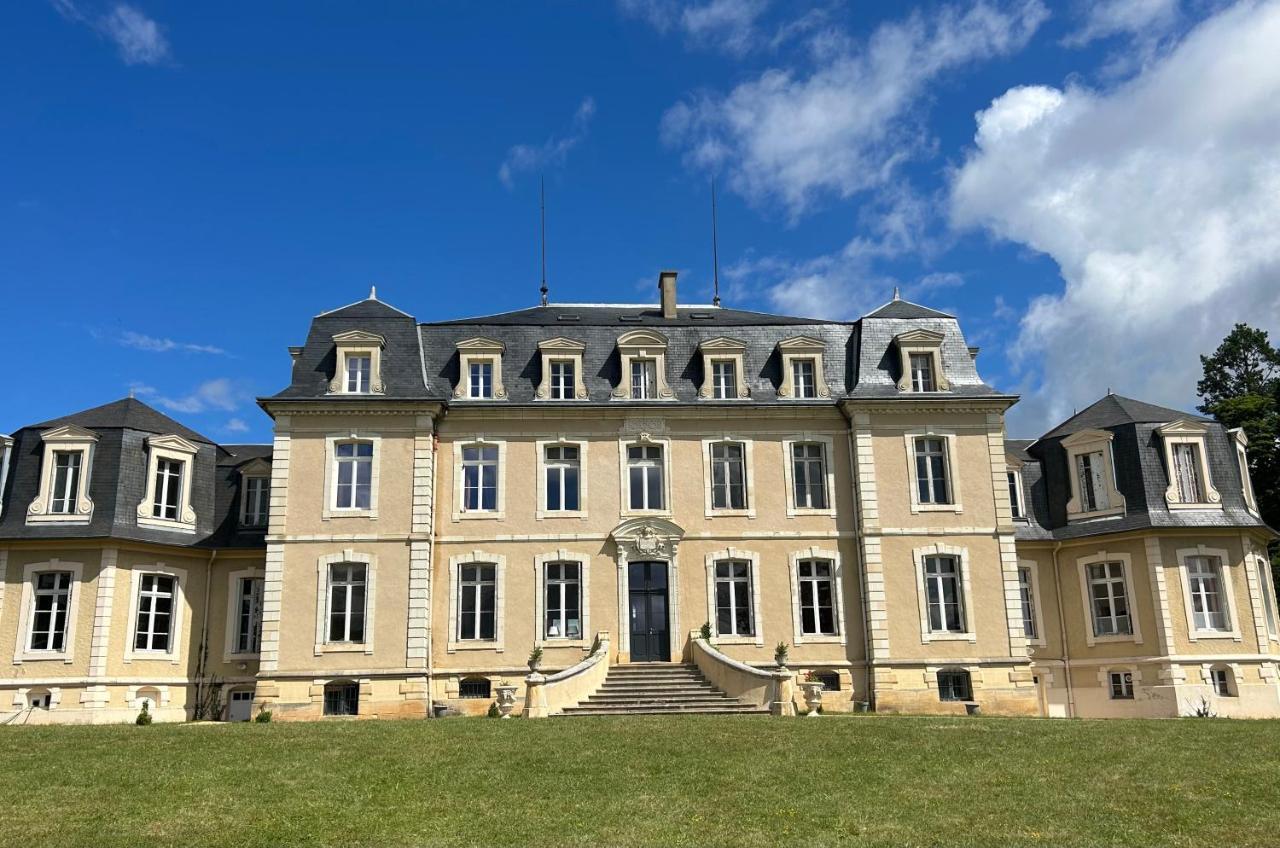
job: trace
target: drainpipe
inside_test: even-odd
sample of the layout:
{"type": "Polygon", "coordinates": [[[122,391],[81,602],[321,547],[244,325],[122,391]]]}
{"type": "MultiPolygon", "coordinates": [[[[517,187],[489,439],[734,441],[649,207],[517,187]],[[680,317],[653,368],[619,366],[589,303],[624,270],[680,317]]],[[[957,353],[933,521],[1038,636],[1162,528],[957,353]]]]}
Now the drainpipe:
{"type": "Polygon", "coordinates": [[[209,678],[208,667],[208,657],[211,652],[207,642],[209,613],[211,589],[211,578],[213,564],[218,552],[215,548],[210,553],[206,566],[206,576],[203,606],[201,637],[201,644],[206,654],[206,659],[202,664],[205,677],[209,678]]]}
{"type": "Polygon", "coordinates": [[[435,623],[433,610],[436,590],[435,581],[435,566],[437,559],[438,531],[436,517],[438,509],[437,500],[437,488],[439,455],[439,445],[438,420],[433,419],[432,441],[430,535],[430,553],[428,565],[427,654],[426,670],[427,674],[427,717],[434,716],[433,685],[434,681],[433,638],[435,623]]]}
{"type": "Polygon", "coordinates": [[[1057,541],[1052,551],[1052,558],[1055,581],[1055,590],[1060,628],[1060,638],[1062,646],[1063,670],[1067,693],[1068,717],[1075,717],[1074,687],[1072,682],[1069,647],[1064,612],[1062,590],[1062,584],[1059,567],[1058,553],[1062,545],[1061,541],[1057,541]]]}

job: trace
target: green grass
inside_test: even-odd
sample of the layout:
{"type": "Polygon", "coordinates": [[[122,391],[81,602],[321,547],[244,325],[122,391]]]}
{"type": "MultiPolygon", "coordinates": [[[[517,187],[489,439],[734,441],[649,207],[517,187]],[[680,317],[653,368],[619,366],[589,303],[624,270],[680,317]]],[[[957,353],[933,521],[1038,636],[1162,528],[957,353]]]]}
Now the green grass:
{"type": "Polygon", "coordinates": [[[1280,723],[1215,720],[1089,721],[856,717],[793,718],[691,716],[497,721],[478,719],[132,727],[22,727],[0,729],[0,845],[503,845],[993,845],[1275,846],[1280,839],[1280,723]]]}

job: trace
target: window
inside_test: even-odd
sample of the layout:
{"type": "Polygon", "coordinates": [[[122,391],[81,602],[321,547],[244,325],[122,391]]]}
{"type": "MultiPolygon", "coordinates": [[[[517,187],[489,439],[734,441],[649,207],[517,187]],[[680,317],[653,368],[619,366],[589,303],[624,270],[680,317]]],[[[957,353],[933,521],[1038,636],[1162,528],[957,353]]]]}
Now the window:
{"type": "Polygon", "coordinates": [[[715,571],[716,633],[722,636],[754,636],[754,615],[752,605],[751,564],[743,561],[716,562],[715,571]]]}
{"type": "Polygon", "coordinates": [[[550,446],[545,448],[546,510],[550,512],[576,512],[580,510],[580,454],[578,446],[550,446]]]}
{"type": "Polygon", "coordinates": [[[1201,503],[1205,500],[1199,474],[1200,461],[1198,455],[1199,445],[1188,442],[1179,442],[1172,445],[1173,469],[1179,502],[1184,503],[1201,503]]]}
{"type": "Polygon", "coordinates": [[[747,508],[747,497],[745,473],[744,446],[739,443],[714,443],[710,446],[711,458],[711,481],[712,509],[743,510],[747,508]]]}
{"type": "Polygon", "coordinates": [[[469,397],[475,399],[487,399],[493,397],[493,366],[491,361],[471,361],[469,368],[469,397]]]}
{"type": "Polygon", "coordinates": [[[66,647],[66,636],[72,588],[72,574],[68,572],[40,572],[35,575],[31,627],[29,639],[29,651],[40,651],[63,652],[66,647]]]}
{"type": "Polygon", "coordinates": [[[52,709],[52,693],[47,689],[34,689],[29,692],[27,696],[28,709],[39,709],[47,711],[52,709]]]}
{"type": "Polygon", "coordinates": [[[1109,672],[1110,692],[1110,697],[1114,700],[1132,700],[1134,697],[1133,680],[1133,676],[1132,672],[1109,672]]]}
{"type": "Polygon", "coordinates": [[[929,632],[960,633],[966,632],[963,595],[959,559],[949,554],[924,557],[924,572],[928,618],[929,632]]]}
{"type": "Polygon", "coordinates": [[[734,360],[712,360],[713,399],[736,399],[738,395],[736,372],[736,364],[734,360]]]}
{"type": "Polygon", "coordinates": [[[1232,674],[1229,668],[1225,667],[1216,667],[1210,670],[1211,684],[1216,695],[1223,697],[1234,697],[1232,674]]]}
{"type": "Polygon", "coordinates": [[[330,565],[328,594],[329,598],[327,643],[364,643],[365,637],[367,566],[362,563],[340,563],[330,565]]]}
{"type": "Polygon", "coordinates": [[[936,392],[936,385],[934,377],[934,359],[932,353],[913,353],[909,355],[911,374],[911,387],[913,392],[936,392]]]}
{"type": "Polygon", "coordinates": [[[828,509],[828,499],[824,445],[817,443],[798,443],[792,445],[792,455],[793,485],[796,509],[828,509]]]}
{"type": "Polygon", "coordinates": [[[463,512],[497,512],[499,458],[499,451],[497,446],[471,446],[462,448],[463,494],[463,512]]]}
{"type": "Polygon", "coordinates": [[[327,716],[354,716],[359,714],[359,686],[355,683],[327,683],[324,688],[324,697],[323,714],[327,716]]]}
{"type": "Polygon", "coordinates": [[[631,359],[631,398],[649,400],[657,398],[656,362],[650,359],[631,359]]]}
{"type": "Polygon", "coordinates": [[[972,701],[971,680],[969,672],[963,669],[940,669],[937,673],[937,681],[940,700],[946,702],[972,701]]]}
{"type": "Polygon", "coordinates": [[[581,604],[581,564],[574,562],[553,562],[545,564],[545,620],[544,639],[582,639],[581,604]]]}
{"type": "Polygon", "coordinates": [[[161,456],[156,462],[154,497],[152,508],[152,517],[167,520],[178,520],[181,512],[182,478],[185,462],[161,456]]]}
{"type": "Polygon", "coordinates": [[[553,360],[550,364],[551,373],[550,398],[557,400],[571,400],[575,398],[576,389],[575,364],[572,360],[553,360]]]}
{"type": "Polygon", "coordinates": [[[1011,510],[1011,517],[1015,520],[1019,520],[1026,517],[1022,496],[1022,490],[1020,478],[1020,472],[1016,470],[1007,471],[1007,480],[1011,510]]]}
{"type": "Polygon", "coordinates": [[[170,649],[175,596],[176,578],[170,575],[158,574],[143,574],[140,579],[134,645],[134,651],[150,651],[167,653],[170,649]]]}
{"type": "Polygon", "coordinates": [[[346,393],[367,393],[371,391],[372,357],[366,353],[356,354],[352,353],[346,355],[346,393]]]}
{"type": "Polygon", "coordinates": [[[915,439],[914,446],[918,502],[922,504],[946,505],[951,503],[947,470],[946,442],[943,438],[924,437],[915,439]]]}
{"type": "Polygon", "coordinates": [[[664,506],[663,447],[652,445],[634,445],[627,448],[627,456],[630,510],[662,510],[664,506]]]}
{"type": "MultiPolygon", "coordinates": [[[[1237,428],[1230,431],[1234,438],[1238,466],[1242,484],[1242,493],[1246,506],[1250,511],[1257,512],[1257,502],[1251,478],[1247,453],[1247,438],[1242,429],[1237,428]]],[[[4,481],[0,477],[0,485],[4,481]]]]}
{"type": "Polygon", "coordinates": [[[791,361],[792,373],[792,385],[795,398],[806,399],[818,398],[817,390],[815,360],[808,358],[796,358],[791,361]]]}
{"type": "Polygon", "coordinates": [[[1033,640],[1038,639],[1034,590],[1031,569],[1027,567],[1018,567],[1018,573],[1023,627],[1025,638],[1033,640]]]}
{"type": "Polygon", "coordinates": [[[493,564],[461,564],[459,568],[458,603],[458,641],[494,640],[496,633],[496,595],[497,591],[496,568],[493,564]]]}
{"type": "Polygon", "coordinates": [[[54,451],[54,475],[49,512],[55,514],[71,514],[75,512],[78,498],[83,455],[82,451],[54,451]]]}
{"type": "Polygon", "coordinates": [[[243,522],[246,526],[261,527],[267,525],[269,513],[269,494],[270,482],[268,477],[245,477],[244,482],[244,517],[243,522]]]}
{"type": "Polygon", "coordinates": [[[336,475],[335,502],[335,509],[355,509],[366,510],[371,508],[372,488],[372,475],[374,448],[372,442],[358,441],[348,441],[335,444],[336,475]]]}
{"type": "Polygon", "coordinates": [[[1195,630],[1218,631],[1230,631],[1230,624],[1222,589],[1221,564],[1217,557],[1201,556],[1194,556],[1186,558],[1187,577],[1193,615],[1192,624],[1195,630]]]}
{"type": "Polygon", "coordinates": [[[491,697],[491,682],[488,678],[480,677],[469,677],[461,680],[459,684],[459,697],[465,699],[487,699],[491,697]]]}
{"type": "Polygon", "coordinates": [[[1105,464],[1102,451],[1096,451],[1076,455],[1076,473],[1080,496],[1081,511],[1087,513],[1110,509],[1109,489],[1104,480],[1105,464]]]}
{"type": "Polygon", "coordinates": [[[1262,557],[1257,557],[1255,561],[1258,567],[1259,586],[1263,599],[1268,634],[1274,638],[1277,634],[1277,624],[1274,594],[1274,584],[1269,563],[1262,557]]]}
{"type": "Polygon", "coordinates": [[[1133,633],[1127,596],[1123,562],[1108,562],[1088,565],[1088,582],[1092,613],[1094,636],[1129,635],[1133,633]]]}
{"type": "Polygon", "coordinates": [[[833,563],[825,560],[808,559],[797,563],[800,598],[800,612],[801,634],[806,635],[837,635],[837,617],[835,604],[836,592],[833,563]]]}
{"type": "Polygon", "coordinates": [[[263,590],[264,582],[262,578],[240,578],[237,582],[236,653],[247,654],[256,654],[260,651],[263,590]]]}
{"type": "Polygon", "coordinates": [[[840,691],[840,679],[838,673],[834,671],[817,671],[813,673],[813,678],[818,682],[822,683],[824,691],[840,691]]]}

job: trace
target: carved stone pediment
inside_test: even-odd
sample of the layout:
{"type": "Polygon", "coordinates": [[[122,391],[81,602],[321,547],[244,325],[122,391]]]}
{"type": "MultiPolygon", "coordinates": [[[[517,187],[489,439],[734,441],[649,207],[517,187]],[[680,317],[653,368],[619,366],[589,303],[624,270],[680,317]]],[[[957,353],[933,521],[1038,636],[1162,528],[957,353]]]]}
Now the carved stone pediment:
{"type": "Polygon", "coordinates": [[[668,560],[674,558],[677,547],[684,534],[683,529],[671,521],[656,517],[640,517],[623,521],[611,532],[610,537],[617,546],[621,555],[620,562],[647,560],[655,558],[668,560]]]}

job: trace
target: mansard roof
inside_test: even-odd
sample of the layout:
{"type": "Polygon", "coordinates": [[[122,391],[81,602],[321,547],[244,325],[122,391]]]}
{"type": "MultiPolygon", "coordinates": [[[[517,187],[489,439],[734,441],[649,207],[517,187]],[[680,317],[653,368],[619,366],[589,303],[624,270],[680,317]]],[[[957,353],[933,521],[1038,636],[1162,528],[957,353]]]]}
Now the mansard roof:
{"type": "Polygon", "coordinates": [[[906,320],[937,318],[954,318],[954,316],[908,301],[896,298],[863,317],[869,318],[898,319],[906,320]]]}
{"type": "Polygon", "coordinates": [[[732,309],[710,305],[678,306],[676,318],[664,318],[660,306],[644,304],[554,304],[489,315],[433,322],[424,326],[475,325],[512,326],[579,326],[583,325],[621,327],[636,326],[748,326],[838,324],[848,323],[732,309]]]}
{"type": "Polygon", "coordinates": [[[89,430],[118,429],[128,429],[160,435],[174,434],[191,441],[214,444],[213,440],[185,426],[136,398],[129,397],[69,415],[32,425],[32,429],[42,430],[68,425],[75,425],[89,430]]]}
{"type": "Polygon", "coordinates": [[[1127,424],[1142,423],[1167,423],[1179,420],[1210,422],[1208,418],[1156,405],[1114,394],[1108,394],[1049,431],[1041,438],[1050,439],[1088,429],[1106,429],[1127,424]]]}

